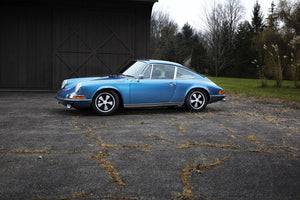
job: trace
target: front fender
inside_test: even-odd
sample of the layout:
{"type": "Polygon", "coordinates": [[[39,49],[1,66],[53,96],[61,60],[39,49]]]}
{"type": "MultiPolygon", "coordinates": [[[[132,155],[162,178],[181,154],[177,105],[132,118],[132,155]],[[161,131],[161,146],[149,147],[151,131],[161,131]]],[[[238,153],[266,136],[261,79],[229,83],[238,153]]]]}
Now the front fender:
{"type": "Polygon", "coordinates": [[[125,84],[121,84],[123,85],[116,85],[118,86],[110,85],[103,85],[99,87],[95,90],[93,92],[91,97],[93,100],[93,98],[98,92],[102,90],[102,91],[105,90],[113,90],[119,93],[121,97],[123,102],[124,102],[124,104],[129,102],[129,86],[125,84]]]}

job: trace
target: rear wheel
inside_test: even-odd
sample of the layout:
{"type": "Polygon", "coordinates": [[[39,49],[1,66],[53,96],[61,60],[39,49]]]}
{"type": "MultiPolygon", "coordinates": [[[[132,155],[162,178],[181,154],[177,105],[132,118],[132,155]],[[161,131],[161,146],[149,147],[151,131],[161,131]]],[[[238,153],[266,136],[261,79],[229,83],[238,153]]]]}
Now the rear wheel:
{"type": "Polygon", "coordinates": [[[100,115],[110,115],[116,111],[118,109],[119,105],[119,98],[116,92],[110,90],[108,91],[101,91],[94,96],[92,103],[92,107],[95,112],[100,115]]]}
{"type": "Polygon", "coordinates": [[[207,93],[200,89],[195,89],[197,90],[193,90],[190,92],[188,94],[185,101],[185,104],[188,109],[193,112],[197,112],[201,111],[206,108],[208,101],[207,93]]]}

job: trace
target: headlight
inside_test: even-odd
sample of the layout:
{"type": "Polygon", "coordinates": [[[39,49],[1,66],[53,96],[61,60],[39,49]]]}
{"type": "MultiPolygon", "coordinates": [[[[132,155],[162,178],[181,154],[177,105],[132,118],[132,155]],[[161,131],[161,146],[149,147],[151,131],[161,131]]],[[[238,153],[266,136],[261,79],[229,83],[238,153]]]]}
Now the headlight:
{"type": "Polygon", "coordinates": [[[76,86],[75,89],[75,93],[76,93],[80,90],[82,83],[83,82],[79,82],[76,86]]]}
{"type": "Polygon", "coordinates": [[[64,80],[61,85],[61,89],[65,89],[64,88],[67,84],[68,81],[66,80],[64,80]]]}

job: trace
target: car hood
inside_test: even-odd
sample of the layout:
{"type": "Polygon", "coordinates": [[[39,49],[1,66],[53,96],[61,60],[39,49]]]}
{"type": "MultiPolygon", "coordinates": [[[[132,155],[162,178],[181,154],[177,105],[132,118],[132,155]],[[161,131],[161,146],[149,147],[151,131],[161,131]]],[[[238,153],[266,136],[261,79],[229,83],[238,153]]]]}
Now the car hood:
{"type": "Polygon", "coordinates": [[[110,75],[112,76],[96,77],[91,77],[77,78],[67,79],[67,83],[65,87],[64,88],[66,89],[75,87],[76,85],[77,84],[81,82],[85,82],[102,81],[113,80],[124,79],[125,77],[114,75],[110,75]]]}

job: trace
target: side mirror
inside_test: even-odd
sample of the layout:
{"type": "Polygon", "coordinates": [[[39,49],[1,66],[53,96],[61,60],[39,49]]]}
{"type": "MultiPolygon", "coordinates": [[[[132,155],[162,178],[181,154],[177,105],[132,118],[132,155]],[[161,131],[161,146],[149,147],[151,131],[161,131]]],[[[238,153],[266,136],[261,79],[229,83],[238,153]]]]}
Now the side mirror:
{"type": "Polygon", "coordinates": [[[138,79],[144,79],[144,75],[140,75],[139,74],[138,79]]]}
{"type": "Polygon", "coordinates": [[[139,82],[141,78],[142,80],[144,77],[144,75],[140,75],[136,78],[136,82],[139,82]]]}

